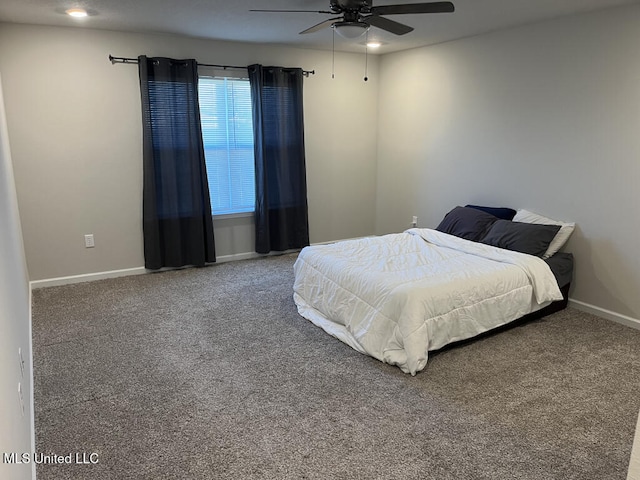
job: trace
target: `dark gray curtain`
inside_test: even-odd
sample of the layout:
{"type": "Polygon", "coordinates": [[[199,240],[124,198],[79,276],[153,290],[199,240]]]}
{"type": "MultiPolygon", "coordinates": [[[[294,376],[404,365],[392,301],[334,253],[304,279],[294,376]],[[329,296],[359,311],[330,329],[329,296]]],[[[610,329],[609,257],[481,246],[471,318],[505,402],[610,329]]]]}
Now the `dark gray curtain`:
{"type": "Polygon", "coordinates": [[[309,244],[308,214],[307,203],[303,113],[303,71],[298,68],[266,67],[251,64],[248,68],[251,87],[254,133],[256,189],[255,227],[257,253],[301,248],[309,244]]]}
{"type": "Polygon", "coordinates": [[[215,254],[212,219],[199,112],[197,64],[195,60],[178,60],[139,56],[139,67],[143,120],[143,220],[145,267],[149,269],[190,265],[199,266],[215,261],[215,254]]]}

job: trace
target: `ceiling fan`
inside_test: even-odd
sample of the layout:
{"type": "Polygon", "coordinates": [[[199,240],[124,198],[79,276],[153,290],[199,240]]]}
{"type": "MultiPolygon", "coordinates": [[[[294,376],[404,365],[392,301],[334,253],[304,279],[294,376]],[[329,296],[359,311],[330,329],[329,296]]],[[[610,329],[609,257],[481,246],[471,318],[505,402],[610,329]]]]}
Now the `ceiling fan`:
{"type": "Polygon", "coordinates": [[[415,30],[411,27],[384,17],[383,15],[441,13],[454,12],[454,5],[450,2],[436,2],[373,6],[373,0],[330,0],[329,11],[301,10],[267,10],[261,9],[249,10],[255,12],[309,12],[334,15],[341,15],[323,21],[300,32],[300,34],[312,33],[327,27],[335,28],[333,30],[346,38],[356,38],[364,34],[371,25],[397,35],[403,35],[415,30]]]}

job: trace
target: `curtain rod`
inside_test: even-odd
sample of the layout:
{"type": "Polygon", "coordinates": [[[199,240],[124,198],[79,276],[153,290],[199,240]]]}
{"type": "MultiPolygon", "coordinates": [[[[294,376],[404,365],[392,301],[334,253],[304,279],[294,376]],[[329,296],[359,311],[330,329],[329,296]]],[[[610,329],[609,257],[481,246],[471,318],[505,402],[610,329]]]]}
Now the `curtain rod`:
{"type": "MultiPolygon", "coordinates": [[[[138,58],[115,57],[109,54],[109,59],[112,64],[120,63],[127,64],[138,64],[138,58]]],[[[209,64],[197,63],[198,66],[220,68],[224,70],[231,69],[237,69],[246,70],[248,67],[239,66],[225,65],[209,64]]],[[[309,71],[303,70],[302,72],[305,77],[307,77],[310,75],[315,75],[315,70],[309,71]]]]}

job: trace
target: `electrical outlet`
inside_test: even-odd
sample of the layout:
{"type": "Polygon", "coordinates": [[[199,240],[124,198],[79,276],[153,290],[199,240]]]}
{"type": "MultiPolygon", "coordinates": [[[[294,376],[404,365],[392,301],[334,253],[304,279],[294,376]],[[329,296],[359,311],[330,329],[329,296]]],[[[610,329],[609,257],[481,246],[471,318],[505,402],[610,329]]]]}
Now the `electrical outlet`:
{"type": "Polygon", "coordinates": [[[91,248],[95,247],[94,236],[93,234],[86,234],[84,235],[85,243],[85,247],[87,248],[91,248]]]}
{"type": "Polygon", "coordinates": [[[18,392],[19,402],[21,410],[22,415],[24,418],[25,413],[24,394],[23,396],[22,386],[20,382],[18,384],[18,392]]]}
{"type": "Polygon", "coordinates": [[[417,227],[418,223],[418,218],[417,216],[413,216],[412,219],[412,227],[417,227]]]}
{"type": "Polygon", "coordinates": [[[24,374],[25,362],[23,357],[21,348],[19,347],[18,349],[19,363],[21,378],[24,378],[24,374]]]}

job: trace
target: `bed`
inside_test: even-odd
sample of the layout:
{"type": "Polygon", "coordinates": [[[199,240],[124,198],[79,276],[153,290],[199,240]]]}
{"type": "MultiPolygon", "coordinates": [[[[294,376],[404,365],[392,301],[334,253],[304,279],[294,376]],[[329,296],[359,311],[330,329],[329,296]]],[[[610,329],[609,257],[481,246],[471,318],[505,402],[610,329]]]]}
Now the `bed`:
{"type": "Polygon", "coordinates": [[[300,253],[295,263],[294,299],[300,315],[356,350],[386,363],[398,366],[402,371],[414,375],[426,367],[429,352],[455,342],[468,339],[519,319],[564,308],[573,270],[573,256],[559,251],[568,237],[565,227],[573,225],[544,218],[525,218],[532,212],[511,210],[502,218],[477,206],[455,207],[435,229],[414,228],[401,233],[306,247],[300,253]],[[561,232],[566,238],[553,244],[561,232]]]}

